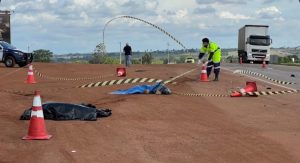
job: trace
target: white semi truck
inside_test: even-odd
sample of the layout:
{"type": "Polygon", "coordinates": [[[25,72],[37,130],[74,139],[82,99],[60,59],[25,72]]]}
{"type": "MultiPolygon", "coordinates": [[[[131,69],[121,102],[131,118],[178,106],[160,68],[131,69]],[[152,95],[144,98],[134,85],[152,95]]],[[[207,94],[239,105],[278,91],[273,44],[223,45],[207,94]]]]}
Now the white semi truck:
{"type": "Polygon", "coordinates": [[[238,55],[240,59],[242,59],[243,63],[255,62],[256,61],[260,62],[264,61],[268,64],[270,60],[270,49],[272,41],[269,35],[268,34],[268,30],[269,26],[265,25],[246,25],[239,29],[238,40],[238,55]]]}

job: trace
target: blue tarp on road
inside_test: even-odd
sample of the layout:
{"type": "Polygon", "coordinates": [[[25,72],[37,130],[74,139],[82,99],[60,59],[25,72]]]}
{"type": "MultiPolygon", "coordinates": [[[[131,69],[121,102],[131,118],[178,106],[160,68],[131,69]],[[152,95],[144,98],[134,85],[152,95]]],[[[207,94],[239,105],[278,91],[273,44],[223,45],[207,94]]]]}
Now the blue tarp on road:
{"type": "Polygon", "coordinates": [[[113,94],[127,95],[130,94],[156,94],[157,91],[160,91],[162,95],[163,94],[171,94],[171,91],[161,83],[157,83],[153,85],[138,85],[133,87],[129,89],[124,90],[120,90],[112,92],[110,93],[113,94]]]}

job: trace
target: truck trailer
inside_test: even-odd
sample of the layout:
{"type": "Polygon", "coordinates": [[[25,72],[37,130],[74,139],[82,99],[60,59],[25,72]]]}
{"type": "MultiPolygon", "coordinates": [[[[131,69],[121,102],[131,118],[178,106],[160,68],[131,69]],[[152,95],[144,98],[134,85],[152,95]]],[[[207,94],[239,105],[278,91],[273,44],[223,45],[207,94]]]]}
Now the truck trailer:
{"type": "Polygon", "coordinates": [[[270,49],[272,41],[268,33],[269,26],[265,25],[246,25],[239,29],[238,40],[238,55],[240,59],[242,59],[243,63],[247,63],[251,62],[252,63],[256,61],[258,62],[262,62],[264,61],[268,64],[270,60],[270,49]]]}

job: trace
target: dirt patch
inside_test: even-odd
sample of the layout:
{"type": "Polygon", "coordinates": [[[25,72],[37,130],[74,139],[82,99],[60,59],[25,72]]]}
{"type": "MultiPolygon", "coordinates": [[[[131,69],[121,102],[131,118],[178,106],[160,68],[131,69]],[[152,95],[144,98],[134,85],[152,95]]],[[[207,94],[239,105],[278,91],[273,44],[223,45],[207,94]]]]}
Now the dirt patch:
{"type": "MultiPolygon", "coordinates": [[[[37,84],[29,85],[24,83],[27,73],[26,69],[19,70],[0,67],[0,73],[11,73],[1,80],[0,86],[8,90],[14,90],[28,92],[22,96],[6,92],[0,92],[1,105],[0,110],[0,162],[300,162],[300,148],[299,135],[300,113],[299,94],[294,94],[248,98],[191,97],[175,95],[164,96],[160,95],[110,95],[109,92],[134,86],[134,84],[126,84],[103,87],[78,89],[73,87],[86,83],[117,79],[115,75],[117,65],[56,64],[43,64],[37,63],[33,65],[41,72],[50,76],[75,78],[91,77],[99,75],[109,75],[105,78],[86,81],[66,81],[50,80],[36,76],[37,84]],[[19,121],[19,116],[32,105],[32,95],[35,89],[41,90],[43,102],[50,101],[74,103],[90,103],[100,107],[112,109],[112,116],[93,122],[71,121],[46,121],[47,131],[54,136],[50,141],[24,141],[20,138],[26,135],[29,121],[19,121]],[[69,88],[59,90],[55,88],[69,88]]],[[[244,86],[249,79],[235,75],[227,71],[221,71],[220,82],[200,82],[199,77],[201,70],[200,66],[198,70],[176,80],[177,84],[167,84],[174,91],[219,94],[228,94],[231,90],[244,86]]],[[[167,80],[195,68],[194,64],[180,64],[176,65],[134,65],[126,70],[129,77],[143,77],[167,80]],[[137,70],[148,70],[137,72],[137,70]]],[[[258,90],[282,90],[279,88],[257,81],[258,90]]]]}

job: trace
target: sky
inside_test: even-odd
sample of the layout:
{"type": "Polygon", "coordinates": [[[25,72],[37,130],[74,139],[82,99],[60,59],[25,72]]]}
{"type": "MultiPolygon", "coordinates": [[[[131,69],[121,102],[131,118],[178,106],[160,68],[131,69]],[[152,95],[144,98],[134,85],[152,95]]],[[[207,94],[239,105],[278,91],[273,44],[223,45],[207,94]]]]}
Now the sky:
{"type": "MultiPolygon", "coordinates": [[[[13,11],[11,18],[11,34],[12,44],[19,49],[33,51],[31,50],[44,49],[51,50],[54,54],[79,53],[85,53],[94,51],[95,47],[103,41],[103,29],[106,23],[116,17],[123,15],[127,15],[139,18],[161,27],[172,35],[184,45],[188,48],[200,48],[202,37],[207,37],[212,41],[216,42],[222,48],[237,48],[238,29],[247,24],[269,25],[269,33],[273,41],[272,47],[291,47],[300,46],[300,5],[299,0],[186,0],[2,0],[0,6],[0,10],[9,10],[13,11]]],[[[132,46],[133,51],[179,49],[183,48],[169,37],[162,32],[142,22],[130,19],[115,19],[108,24],[104,31],[106,50],[109,52],[118,52],[120,49],[120,42],[122,49],[126,42],[132,46]]]]}

